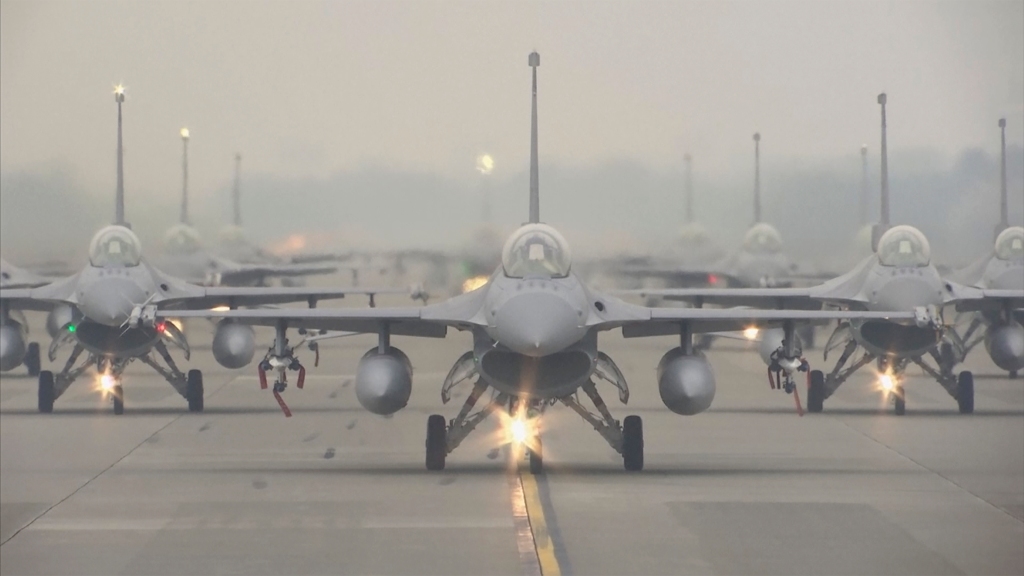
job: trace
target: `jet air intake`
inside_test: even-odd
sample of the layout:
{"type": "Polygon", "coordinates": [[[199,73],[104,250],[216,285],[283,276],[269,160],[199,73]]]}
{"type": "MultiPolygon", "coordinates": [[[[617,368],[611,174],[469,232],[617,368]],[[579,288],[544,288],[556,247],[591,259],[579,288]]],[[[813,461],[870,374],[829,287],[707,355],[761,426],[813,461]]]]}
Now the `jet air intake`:
{"type": "Polygon", "coordinates": [[[359,402],[366,410],[379,415],[390,415],[405,407],[411,395],[412,366],[408,357],[399,349],[391,347],[383,354],[375,347],[364,354],[359,363],[356,376],[356,395],[359,402]]]}

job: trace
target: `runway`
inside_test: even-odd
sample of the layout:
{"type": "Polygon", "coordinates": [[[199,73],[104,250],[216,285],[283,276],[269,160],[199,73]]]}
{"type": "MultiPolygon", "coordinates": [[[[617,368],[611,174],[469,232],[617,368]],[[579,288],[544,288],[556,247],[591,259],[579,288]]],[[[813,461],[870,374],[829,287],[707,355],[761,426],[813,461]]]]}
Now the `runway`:
{"type": "MultiPolygon", "coordinates": [[[[654,377],[658,358],[677,343],[671,338],[624,340],[614,334],[602,335],[602,347],[621,367],[633,391],[627,407],[610,390],[599,386],[616,417],[643,416],[647,462],[642,473],[625,473],[621,459],[589,426],[566,408],[553,407],[544,423],[545,475],[534,477],[509,476],[493,422],[483,426],[450,456],[445,472],[424,470],[424,434],[428,414],[455,415],[469,387],[465,384],[447,407],[440,402],[440,383],[455,360],[470,346],[468,335],[457,333],[444,340],[393,338],[415,365],[413,397],[408,407],[389,419],[361,410],[351,380],[358,358],[377,341],[372,335],[326,342],[304,389],[284,393],[295,416],[285,419],[270,393],[259,389],[254,367],[232,372],[216,365],[209,350],[210,328],[200,322],[188,326],[194,354],[189,365],[205,370],[206,412],[189,415],[183,399],[142,364],[132,365],[125,380],[126,414],[116,417],[86,377],[76,383],[48,415],[36,414],[36,382],[17,370],[0,378],[0,571],[4,574],[909,574],[1022,574],[1024,563],[1024,381],[1003,378],[979,348],[967,363],[977,373],[976,414],[959,415],[952,397],[913,368],[907,387],[907,416],[896,417],[874,388],[868,370],[844,385],[819,414],[797,417],[792,397],[768,388],[764,367],[755,351],[737,342],[723,342],[710,352],[719,388],[711,411],[691,418],[674,415],[661,405],[654,377]]],[[[820,349],[808,357],[822,367],[820,349]]]]}

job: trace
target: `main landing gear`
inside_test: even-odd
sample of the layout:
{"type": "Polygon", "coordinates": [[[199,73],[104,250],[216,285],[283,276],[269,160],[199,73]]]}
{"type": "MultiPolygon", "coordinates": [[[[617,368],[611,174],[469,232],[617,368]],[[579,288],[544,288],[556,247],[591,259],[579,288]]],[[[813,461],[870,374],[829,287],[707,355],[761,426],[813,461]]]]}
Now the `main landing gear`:
{"type": "Polygon", "coordinates": [[[842,345],[843,350],[832,371],[827,374],[816,370],[811,372],[808,384],[808,411],[813,412],[822,412],[824,402],[855,372],[873,361],[877,362],[880,389],[892,400],[895,415],[904,415],[906,411],[906,397],[903,383],[906,366],[913,363],[938,382],[957,402],[959,412],[963,414],[973,413],[974,407],[974,384],[973,373],[969,371],[953,372],[955,354],[948,343],[943,343],[928,352],[938,368],[931,366],[922,356],[910,357],[878,357],[861,348],[854,338],[848,324],[840,324],[825,347],[825,360],[830,351],[842,345]],[[847,367],[847,363],[854,356],[860,348],[862,354],[847,367]]]}
{"type": "MultiPolygon", "coordinates": [[[[89,353],[81,363],[77,362],[85,350],[77,341],[62,370],[56,374],[51,371],[40,371],[38,377],[38,412],[52,414],[55,400],[64,394],[73,382],[90,368],[95,367],[103,393],[111,398],[114,414],[119,415],[124,413],[124,396],[122,382],[123,371],[135,358],[109,358],[89,353]]],[[[181,396],[187,400],[190,412],[202,412],[204,407],[204,393],[202,372],[198,370],[190,370],[187,375],[179,370],[163,341],[158,340],[153,348],[164,362],[166,367],[155,358],[152,352],[137,358],[166,379],[181,396]]],[[[57,346],[51,345],[50,360],[54,361],[57,346]]],[[[186,360],[189,352],[186,348],[186,360]]]]}
{"type": "MultiPolygon", "coordinates": [[[[624,469],[632,471],[642,470],[644,463],[643,425],[640,416],[629,416],[621,423],[613,418],[591,379],[580,387],[596,408],[596,414],[583,406],[577,394],[555,399],[520,398],[501,392],[494,392],[486,405],[474,412],[477,403],[489,387],[474,370],[466,370],[461,359],[450,374],[443,388],[442,397],[447,402],[452,385],[477,375],[474,386],[456,417],[447,422],[443,415],[435,414],[428,417],[427,425],[425,462],[427,470],[444,470],[447,455],[454,451],[477,426],[495,412],[500,412],[505,420],[510,443],[513,449],[519,448],[525,453],[531,474],[541,474],[544,469],[543,444],[538,423],[547,407],[559,402],[569,407],[589,423],[623,458],[624,469]]],[[[614,384],[618,388],[620,400],[628,401],[628,388],[618,369],[603,354],[595,375],[614,384]]]]}

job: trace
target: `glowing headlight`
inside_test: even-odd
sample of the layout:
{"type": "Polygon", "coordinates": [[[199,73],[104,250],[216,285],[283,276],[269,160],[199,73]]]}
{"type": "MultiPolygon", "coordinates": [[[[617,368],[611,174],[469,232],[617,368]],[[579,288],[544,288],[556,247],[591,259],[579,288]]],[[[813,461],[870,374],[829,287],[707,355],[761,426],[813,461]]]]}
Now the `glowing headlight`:
{"type": "Polygon", "coordinates": [[[104,374],[100,376],[100,385],[101,389],[105,392],[109,392],[113,390],[117,383],[116,378],[109,374],[104,374]]]}
{"type": "Polygon", "coordinates": [[[891,374],[886,373],[879,375],[879,384],[882,390],[886,392],[892,392],[896,385],[895,378],[891,374]]]}

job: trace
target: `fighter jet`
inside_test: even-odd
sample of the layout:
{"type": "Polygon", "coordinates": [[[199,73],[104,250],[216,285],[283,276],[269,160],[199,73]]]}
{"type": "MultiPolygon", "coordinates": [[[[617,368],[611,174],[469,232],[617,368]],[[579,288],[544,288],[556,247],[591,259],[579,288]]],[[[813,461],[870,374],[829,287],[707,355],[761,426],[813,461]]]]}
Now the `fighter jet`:
{"type": "Polygon", "coordinates": [[[188,143],[191,135],[187,128],[182,128],[180,133],[183,143],[183,173],[182,198],[179,222],[165,233],[163,253],[153,259],[153,263],[160,269],[172,275],[193,283],[214,286],[220,285],[239,286],[266,286],[270,278],[298,278],[311,275],[330,274],[337,270],[337,266],[326,264],[308,264],[272,263],[244,264],[213,254],[204,246],[198,231],[191,225],[188,208],[188,143]]]}
{"type": "MultiPolygon", "coordinates": [[[[250,240],[246,235],[242,225],[240,176],[241,164],[241,154],[236,154],[232,196],[233,217],[232,222],[221,230],[218,236],[218,255],[241,264],[264,264],[285,265],[306,264],[344,261],[352,258],[353,254],[321,253],[300,253],[285,257],[271,253],[250,240]]],[[[288,278],[283,278],[285,282],[294,280],[288,278]]]]}
{"type": "MultiPolygon", "coordinates": [[[[642,297],[652,294],[671,300],[687,301],[697,305],[712,304],[788,309],[819,309],[824,305],[836,306],[851,311],[906,311],[928,307],[939,309],[954,305],[958,311],[983,311],[993,319],[990,350],[1010,357],[995,359],[998,364],[1024,362],[1024,346],[1017,345],[1024,336],[1024,329],[1013,317],[1013,311],[1024,306],[1024,289],[973,288],[942,279],[931,260],[930,247],[924,234],[909,225],[891,226],[889,216],[889,191],[887,170],[885,93],[878,96],[882,114],[881,167],[881,223],[876,225],[873,235],[874,254],[847,273],[823,284],[808,288],[706,290],[692,289],[637,291],[642,297]]],[[[821,412],[825,401],[856,371],[872,362],[876,363],[881,387],[892,400],[898,415],[906,413],[903,370],[911,363],[916,364],[935,379],[957,401],[960,413],[971,413],[974,408],[974,381],[970,370],[954,374],[950,365],[942,360],[936,348],[944,342],[956,344],[956,333],[943,324],[911,326],[852,317],[839,323],[825,346],[825,361],[832,350],[841,349],[840,357],[829,374],[815,369],[809,373],[807,401],[809,412],[821,412]],[[938,369],[925,362],[923,355],[931,355],[938,369]],[[859,356],[846,368],[847,363],[859,352],[859,356]]],[[[761,355],[772,368],[778,363],[774,354],[782,335],[770,332],[762,338],[761,355]]]]}
{"type": "MultiPolygon", "coordinates": [[[[183,334],[173,323],[163,321],[140,327],[131,315],[140,304],[159,310],[265,305],[305,301],[312,307],[320,299],[339,298],[352,294],[375,294],[374,290],[344,289],[243,288],[201,287],[183,282],[148,264],[142,257],[141,243],[124,219],[124,192],[121,117],[124,89],[119,85],[114,91],[118,107],[118,135],[116,212],[114,224],[98,231],[89,245],[89,264],[74,276],[35,288],[0,288],[0,364],[4,367],[20,362],[25,353],[23,320],[17,320],[16,310],[38,310],[51,313],[48,322],[61,326],[48,349],[49,360],[55,361],[60,348],[71,346],[72,350],[62,370],[56,374],[50,371],[39,371],[38,406],[39,412],[52,412],[55,400],[67,390],[71,383],[91,367],[95,367],[100,387],[112,398],[115,414],[123,413],[122,371],[134,360],[141,360],[161,375],[187,400],[190,411],[203,411],[203,374],[198,370],[180,371],[170,355],[168,345],[178,348],[189,358],[190,348],[183,334]]],[[[228,368],[239,368],[249,363],[254,355],[254,335],[251,327],[224,320],[217,326],[213,342],[213,353],[218,362],[228,368]]]]}
{"type": "MultiPolygon", "coordinates": [[[[28,324],[23,312],[16,310],[10,310],[5,326],[0,328],[12,335],[17,332],[18,337],[5,337],[2,341],[3,347],[0,351],[0,371],[7,372],[21,365],[25,366],[30,376],[34,377],[38,376],[41,369],[41,360],[40,347],[37,342],[28,342],[28,324]]],[[[51,283],[55,278],[40,275],[25,269],[15,266],[0,257],[0,289],[7,288],[31,288],[51,283]]]]}
{"type": "MultiPolygon", "coordinates": [[[[391,343],[391,336],[445,337],[449,327],[473,333],[473,348],[457,360],[441,386],[442,402],[449,402],[453,387],[470,380],[474,386],[458,413],[451,421],[438,413],[427,418],[426,467],[431,470],[444,469],[446,457],[491,413],[499,414],[516,445],[525,443],[531,471],[542,470],[541,417],[546,408],[560,402],[582,416],[622,457],[626,470],[641,470],[645,458],[642,418],[630,415],[621,422],[613,417],[599,393],[596,381],[610,383],[624,404],[629,399],[629,387],[614,361],[599,349],[599,333],[620,328],[625,337],[678,335],[679,345],[663,355],[656,376],[662,400],[669,409],[684,416],[700,413],[711,405],[716,385],[710,363],[693,348],[693,334],[709,331],[736,330],[751,326],[782,326],[786,341],[777,352],[787,378],[802,367],[794,332],[798,324],[838,319],[889,320],[929,329],[934,319],[926,310],[891,312],[855,311],[655,308],[633,305],[585,286],[573,271],[571,253],[565,238],[553,227],[540,221],[536,85],[540,55],[531,53],[528,61],[532,71],[532,98],[529,220],[504,243],[501,263],[483,287],[440,303],[417,308],[196,311],[179,313],[184,316],[221,318],[276,327],[275,346],[260,365],[261,371],[277,371],[273,391],[279,402],[286,385],[285,373],[301,366],[286,337],[289,326],[377,334],[378,344],[363,356],[356,371],[356,396],[364,408],[378,415],[392,414],[407,405],[412,387],[412,366],[408,357],[391,343]],[[590,399],[596,414],[580,400],[580,390],[590,399]],[[480,410],[472,412],[488,390],[491,394],[480,410]]],[[[143,328],[160,322],[168,313],[143,305],[132,316],[143,328]]]]}
{"type": "MultiPolygon", "coordinates": [[[[995,229],[994,248],[990,253],[968,266],[949,275],[950,279],[963,284],[983,288],[1024,290],[1024,228],[1018,226],[1010,227],[1008,217],[1008,198],[1006,178],[1005,119],[1000,119],[998,124],[1001,130],[1001,157],[1000,220],[995,229]]],[[[945,343],[940,349],[943,360],[952,366],[963,360],[970,351],[983,341],[992,360],[1013,378],[1024,368],[1024,333],[1003,322],[998,314],[970,314],[970,323],[961,338],[964,347],[959,353],[951,343],[945,343]],[[977,333],[982,326],[986,326],[983,333],[977,333]]],[[[1024,324],[1024,312],[1018,312],[1015,316],[1016,325],[1024,324]]]]}

